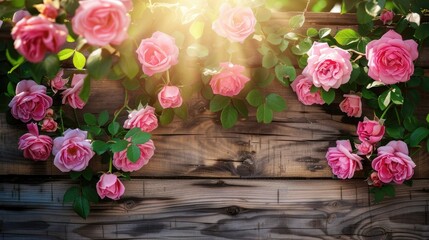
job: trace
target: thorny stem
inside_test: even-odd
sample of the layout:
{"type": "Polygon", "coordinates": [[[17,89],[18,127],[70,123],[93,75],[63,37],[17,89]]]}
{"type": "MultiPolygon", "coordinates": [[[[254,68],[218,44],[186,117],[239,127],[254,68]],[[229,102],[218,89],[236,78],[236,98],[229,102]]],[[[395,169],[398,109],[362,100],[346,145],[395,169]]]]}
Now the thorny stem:
{"type": "Polygon", "coordinates": [[[123,106],[118,110],[115,112],[114,117],[112,121],[112,122],[116,122],[115,121],[119,115],[125,108],[129,108],[128,105],[128,100],[129,102],[128,96],[128,92],[127,90],[123,90],[125,91],[124,102],[123,106]]]}
{"type": "Polygon", "coordinates": [[[76,109],[73,109],[74,117],[77,124],[78,128],[80,128],[80,122],[79,122],[77,114],[76,109]]]}
{"type": "Polygon", "coordinates": [[[61,128],[61,131],[64,132],[64,126],[63,115],[63,111],[61,106],[59,111],[60,113],[61,128]]]}
{"type": "Polygon", "coordinates": [[[401,125],[401,121],[398,110],[395,106],[395,111],[398,122],[399,125],[401,125]]]}
{"type": "Polygon", "coordinates": [[[112,173],[112,164],[113,166],[112,162],[112,160],[113,162],[112,157],[110,157],[109,162],[109,171],[107,172],[112,173]]]}
{"type": "Polygon", "coordinates": [[[312,0],[307,0],[306,6],[303,12],[304,15],[307,11],[309,6],[309,5],[311,1],[312,0]]]}
{"type": "Polygon", "coordinates": [[[390,108],[393,104],[391,102],[388,106],[383,112],[380,118],[381,119],[379,120],[384,119],[384,117],[390,108]]]}
{"type": "Polygon", "coordinates": [[[168,69],[166,73],[167,81],[167,86],[170,82],[170,76],[169,71],[168,69]]]}

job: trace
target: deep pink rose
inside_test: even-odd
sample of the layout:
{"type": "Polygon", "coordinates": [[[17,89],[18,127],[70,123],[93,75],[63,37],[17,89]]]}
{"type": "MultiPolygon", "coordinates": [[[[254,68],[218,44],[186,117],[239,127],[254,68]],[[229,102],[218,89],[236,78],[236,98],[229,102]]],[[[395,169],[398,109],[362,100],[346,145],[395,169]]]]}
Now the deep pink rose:
{"type": "Polygon", "coordinates": [[[305,75],[312,79],[313,83],[316,87],[322,87],[326,92],[331,88],[337,89],[343,84],[347,83],[350,78],[352,70],[352,66],[350,61],[351,55],[346,51],[340,48],[336,47],[331,47],[326,43],[313,42],[313,45],[308,52],[308,64],[303,71],[303,75],[305,75]]]}
{"type": "Polygon", "coordinates": [[[87,138],[87,132],[79,129],[69,129],[64,132],[64,136],[55,138],[52,152],[55,156],[54,160],[54,164],[59,170],[63,172],[76,171],[81,171],[85,169],[88,165],[90,160],[94,155],[91,144],[87,138]]]}
{"type": "Polygon", "coordinates": [[[84,37],[90,45],[102,47],[111,44],[117,45],[122,43],[128,36],[127,31],[131,21],[131,19],[125,6],[121,1],[115,0],[90,0],[85,1],[79,1],[80,6],[77,9],[72,21],[73,31],[77,34],[84,37]]]}
{"type": "Polygon", "coordinates": [[[176,86],[169,86],[165,85],[158,94],[158,100],[162,108],[176,108],[181,106],[183,101],[181,96],[180,89],[176,86]]]}
{"type": "Polygon", "coordinates": [[[320,105],[324,104],[324,102],[321,96],[320,89],[316,92],[311,92],[311,88],[313,85],[312,81],[306,76],[302,75],[300,75],[292,82],[291,86],[294,92],[296,92],[299,101],[305,105],[320,104],[320,105]]]}
{"type": "Polygon", "coordinates": [[[405,180],[409,180],[414,174],[414,169],[416,165],[409,156],[408,148],[406,144],[402,141],[391,141],[385,146],[378,148],[378,155],[372,162],[372,168],[378,172],[378,176],[381,182],[385,183],[389,183],[392,181],[398,184],[402,184],[405,180]]]}
{"type": "Polygon", "coordinates": [[[380,180],[378,176],[378,173],[376,172],[372,172],[370,176],[369,183],[371,185],[377,187],[381,187],[383,183],[380,180]]]}
{"type": "Polygon", "coordinates": [[[256,19],[253,12],[251,8],[247,7],[231,7],[229,4],[223,3],[220,8],[220,13],[217,19],[212,23],[212,29],[219,35],[228,39],[232,42],[242,42],[255,31],[256,19]]]}
{"type": "Polygon", "coordinates": [[[87,75],[85,74],[74,74],[72,79],[71,88],[65,89],[62,93],[62,103],[65,104],[69,104],[72,108],[77,109],[82,109],[85,105],[86,104],[79,96],[83,86],[84,80],[87,75]]]}
{"type": "Polygon", "coordinates": [[[65,89],[65,85],[66,85],[68,81],[67,77],[66,79],[62,78],[64,71],[62,68],[56,75],[53,79],[50,80],[50,84],[51,88],[55,93],[60,90],[64,90],[65,89]]]}
{"type": "Polygon", "coordinates": [[[29,132],[21,136],[19,140],[19,144],[18,149],[23,150],[24,157],[29,159],[45,161],[50,156],[53,145],[53,141],[49,136],[43,135],[39,135],[39,130],[38,132],[37,124],[33,123],[29,123],[27,126],[29,132]]]}
{"type": "Polygon", "coordinates": [[[28,11],[24,10],[20,10],[16,11],[13,15],[12,20],[13,23],[17,23],[18,22],[22,19],[26,17],[30,17],[31,15],[28,11]]]}
{"type": "Polygon", "coordinates": [[[380,18],[380,19],[383,23],[385,25],[389,23],[390,24],[392,22],[394,15],[393,11],[385,10],[381,13],[380,18]]]}
{"type": "Polygon", "coordinates": [[[361,162],[362,158],[357,155],[352,153],[351,145],[349,140],[336,140],[337,147],[330,147],[326,153],[326,157],[328,164],[331,168],[334,175],[341,179],[352,178],[356,170],[362,170],[362,164],[361,162]]]}
{"type": "Polygon", "coordinates": [[[35,63],[42,61],[44,59],[46,52],[50,52],[57,53],[65,42],[68,34],[68,31],[65,25],[57,24],[42,16],[35,16],[31,17],[24,17],[16,24],[12,30],[12,37],[14,40],[14,48],[29,61],[35,63]]]}
{"type": "Polygon", "coordinates": [[[143,144],[139,144],[137,145],[140,150],[140,156],[138,160],[134,163],[127,159],[127,152],[126,150],[119,152],[114,153],[113,158],[113,165],[118,169],[127,172],[137,171],[147,164],[154,154],[155,148],[154,144],[152,140],[149,140],[149,141],[143,144]]]}
{"type": "Polygon", "coordinates": [[[129,113],[128,118],[124,123],[123,127],[126,129],[131,129],[137,127],[139,127],[142,131],[146,132],[150,132],[157,128],[158,126],[158,120],[155,114],[155,108],[152,107],[148,105],[148,106],[142,108],[138,110],[134,110],[129,113]]]}
{"type": "Polygon", "coordinates": [[[32,119],[36,121],[40,121],[45,117],[47,109],[51,107],[53,102],[52,98],[46,95],[46,87],[38,84],[32,80],[21,80],[16,87],[16,94],[11,101],[8,106],[11,107],[11,112],[14,117],[24,122],[28,122],[32,119]]]}
{"type": "Polygon", "coordinates": [[[251,79],[243,74],[245,70],[244,66],[239,65],[235,65],[229,62],[225,62],[220,64],[221,67],[221,71],[213,76],[210,81],[210,85],[212,89],[214,94],[217,94],[231,97],[236,95],[240,93],[240,92],[244,87],[246,83],[251,79]]]}
{"type": "Polygon", "coordinates": [[[362,155],[370,155],[372,153],[373,149],[373,145],[370,143],[365,141],[359,144],[355,144],[355,148],[356,147],[358,151],[357,154],[362,155]]]}
{"type": "Polygon", "coordinates": [[[385,84],[394,84],[400,82],[405,82],[409,80],[411,75],[414,73],[414,66],[413,61],[418,58],[418,44],[413,40],[402,40],[402,36],[393,30],[390,30],[382,36],[379,40],[374,40],[368,43],[366,47],[366,56],[368,60],[368,75],[375,80],[383,82],[385,84]]]}
{"type": "Polygon", "coordinates": [[[364,142],[368,142],[372,144],[379,142],[383,137],[385,132],[385,126],[382,125],[379,121],[371,120],[365,117],[363,122],[359,122],[357,128],[357,134],[360,141],[364,142]]]}
{"type": "Polygon", "coordinates": [[[42,125],[41,130],[47,132],[54,132],[56,131],[58,127],[58,123],[52,118],[48,117],[50,118],[46,118],[42,121],[42,125]]]}
{"type": "Polygon", "coordinates": [[[178,63],[179,50],[175,43],[175,39],[167,34],[160,32],[156,32],[149,38],[143,39],[140,44],[136,52],[138,56],[138,59],[142,66],[142,70],[146,75],[151,76],[157,73],[163,72],[168,70],[172,66],[178,63]]]}
{"type": "Polygon", "coordinates": [[[362,107],[361,96],[354,94],[343,94],[344,100],[339,104],[341,111],[347,114],[347,116],[352,117],[361,117],[362,113],[362,107]]]}
{"type": "Polygon", "coordinates": [[[113,200],[118,200],[124,194],[125,190],[125,188],[121,181],[119,180],[115,174],[107,173],[103,173],[105,174],[101,175],[100,180],[97,182],[96,187],[97,192],[101,199],[104,199],[105,197],[109,198],[113,200]]]}

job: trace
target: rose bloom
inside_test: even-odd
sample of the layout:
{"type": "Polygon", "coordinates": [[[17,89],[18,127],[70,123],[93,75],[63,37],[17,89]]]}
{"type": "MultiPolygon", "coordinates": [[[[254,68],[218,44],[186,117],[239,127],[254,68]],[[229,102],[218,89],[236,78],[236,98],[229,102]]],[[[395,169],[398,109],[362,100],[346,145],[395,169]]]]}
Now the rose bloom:
{"type": "Polygon", "coordinates": [[[50,52],[57,53],[65,42],[68,34],[68,31],[65,25],[57,24],[42,16],[34,16],[32,17],[24,17],[16,24],[12,30],[11,35],[14,40],[14,45],[15,49],[29,61],[35,63],[42,61],[44,59],[46,52],[50,52]]]}
{"type": "Polygon", "coordinates": [[[68,80],[67,78],[65,79],[62,78],[64,71],[62,68],[56,75],[53,79],[51,79],[49,83],[50,83],[51,88],[55,93],[60,90],[64,90],[65,88],[66,83],[67,85],[68,80]]]}
{"type": "Polygon", "coordinates": [[[24,157],[29,159],[45,161],[50,156],[53,144],[52,139],[48,136],[44,135],[40,135],[36,123],[28,123],[27,126],[29,132],[25,134],[20,137],[18,145],[18,149],[23,150],[24,157]]]}
{"type": "Polygon", "coordinates": [[[72,21],[73,31],[77,34],[84,37],[90,45],[103,47],[110,44],[119,45],[128,37],[127,31],[131,21],[131,19],[125,6],[121,1],[115,0],[92,0],[90,1],[79,1],[80,6],[77,9],[72,21]]]}
{"type": "Polygon", "coordinates": [[[85,169],[88,165],[90,160],[95,154],[92,149],[91,143],[87,139],[87,132],[79,129],[69,129],[64,132],[64,136],[55,138],[52,152],[55,157],[54,160],[54,164],[59,170],[63,172],[76,171],[81,171],[85,169]]]}
{"type": "Polygon", "coordinates": [[[74,74],[72,79],[71,88],[65,89],[62,93],[62,103],[65,104],[69,104],[72,108],[77,109],[82,109],[85,105],[86,104],[79,96],[83,86],[84,80],[87,75],[85,74],[74,74]]]}
{"type": "Polygon", "coordinates": [[[138,127],[144,132],[150,132],[157,128],[158,126],[158,120],[155,114],[155,108],[152,107],[148,105],[148,106],[140,108],[141,109],[131,111],[128,116],[128,118],[124,123],[123,127],[126,129],[131,129],[137,127],[138,127]]]}
{"type": "Polygon", "coordinates": [[[322,87],[326,92],[331,88],[337,89],[343,84],[347,83],[350,78],[352,70],[352,66],[350,61],[351,55],[346,51],[340,48],[336,47],[331,47],[326,43],[322,43],[314,42],[313,45],[308,52],[308,64],[303,71],[303,74],[307,76],[312,79],[313,83],[316,87],[322,87]]]}
{"type": "Polygon", "coordinates": [[[54,110],[50,108],[48,109],[47,109],[46,113],[45,118],[52,118],[54,115],[54,110]]]}
{"type": "Polygon", "coordinates": [[[369,181],[370,185],[377,187],[381,187],[383,183],[380,180],[378,176],[378,173],[376,172],[372,172],[370,176],[370,180],[369,178],[370,182],[369,181]]]}
{"type": "Polygon", "coordinates": [[[134,163],[127,159],[127,151],[125,150],[118,152],[114,153],[113,158],[113,165],[118,169],[127,172],[137,171],[147,164],[154,154],[155,148],[154,144],[152,140],[149,140],[149,141],[143,144],[139,144],[137,145],[140,150],[140,156],[138,160],[134,163]]]}
{"type": "Polygon", "coordinates": [[[357,154],[362,155],[370,155],[372,153],[373,149],[373,145],[370,143],[365,141],[359,144],[355,144],[355,148],[356,147],[358,151],[357,154]]]}
{"type": "Polygon", "coordinates": [[[179,88],[176,86],[164,86],[158,94],[158,100],[162,108],[176,108],[181,106],[183,101],[180,92],[179,88]]]}
{"type": "Polygon", "coordinates": [[[28,11],[24,10],[20,10],[16,11],[13,15],[12,20],[13,23],[17,23],[18,22],[22,19],[26,17],[31,17],[31,15],[28,11]]]}
{"type": "Polygon", "coordinates": [[[232,7],[228,4],[222,4],[220,8],[220,13],[218,18],[214,21],[212,25],[212,29],[219,35],[228,39],[232,42],[242,42],[255,31],[256,19],[253,13],[251,8],[247,7],[232,7]]]}
{"type": "Polygon", "coordinates": [[[361,117],[362,113],[362,107],[361,96],[354,94],[343,94],[344,100],[339,104],[341,111],[347,114],[347,116],[352,117],[361,117]]]}
{"type": "Polygon", "coordinates": [[[49,117],[47,118],[46,118],[42,121],[42,125],[41,130],[47,132],[55,132],[57,130],[58,126],[58,124],[53,118],[49,117]]]}
{"type": "Polygon", "coordinates": [[[311,88],[313,85],[312,81],[306,76],[302,75],[300,75],[292,82],[291,86],[294,92],[296,92],[299,101],[305,105],[320,104],[320,105],[324,104],[324,102],[321,96],[321,94],[319,90],[316,92],[311,92],[311,88]]]}
{"type": "Polygon", "coordinates": [[[118,200],[124,194],[125,190],[125,188],[121,181],[118,179],[116,175],[109,173],[104,173],[100,178],[96,185],[96,190],[101,199],[104,199],[105,197],[109,198],[113,200],[118,200]]]}
{"type": "Polygon", "coordinates": [[[43,3],[44,4],[37,4],[33,6],[41,13],[39,14],[41,14],[48,18],[52,19],[54,21],[58,14],[58,8],[54,5],[58,5],[59,8],[59,3],[57,4],[53,3],[53,1],[51,0],[44,0],[43,3]]]}
{"type": "Polygon", "coordinates": [[[242,65],[235,65],[229,62],[225,62],[220,64],[221,67],[221,71],[213,76],[210,81],[210,85],[212,89],[214,94],[217,94],[230,97],[238,95],[245,85],[250,79],[250,78],[242,74],[245,69],[242,65]]]}
{"type": "Polygon", "coordinates": [[[349,140],[336,140],[337,147],[330,147],[326,153],[326,157],[328,164],[331,168],[333,173],[339,178],[344,179],[348,178],[352,178],[356,170],[362,170],[362,164],[361,162],[362,158],[357,155],[352,153],[351,145],[349,140]]]}
{"type": "Polygon", "coordinates": [[[382,36],[379,40],[372,40],[366,47],[366,57],[368,60],[368,75],[374,80],[383,82],[385,84],[394,84],[400,82],[405,82],[409,80],[411,75],[414,73],[414,66],[413,61],[418,58],[418,49],[417,51],[418,44],[413,40],[402,40],[402,36],[393,30],[390,30],[382,36]]]}
{"type": "Polygon", "coordinates": [[[393,11],[385,10],[381,13],[380,18],[380,19],[383,23],[385,26],[387,23],[391,23],[391,22],[393,19],[394,15],[393,11]]]}
{"type": "Polygon", "coordinates": [[[19,119],[24,122],[28,122],[32,119],[36,121],[40,121],[45,117],[47,109],[51,107],[53,102],[52,98],[46,95],[46,87],[38,84],[32,80],[21,80],[16,87],[16,94],[11,101],[8,106],[11,107],[11,114],[15,117],[13,118],[19,119]]]}
{"type": "Polygon", "coordinates": [[[133,8],[133,1],[131,0],[120,0],[123,4],[125,7],[127,11],[131,11],[133,8]]]}
{"type": "Polygon", "coordinates": [[[357,134],[360,141],[364,142],[368,142],[372,144],[379,142],[383,137],[385,132],[385,126],[382,125],[379,121],[371,120],[365,117],[363,122],[359,122],[357,128],[357,134]]]}
{"type": "Polygon", "coordinates": [[[151,76],[157,73],[163,72],[168,70],[172,66],[178,63],[179,50],[175,43],[175,39],[167,34],[157,31],[149,38],[143,39],[140,44],[136,51],[138,59],[142,66],[142,70],[146,75],[151,76]]]}
{"type": "Polygon", "coordinates": [[[398,184],[402,184],[405,180],[409,180],[414,174],[414,169],[416,165],[409,156],[408,148],[406,144],[402,141],[391,141],[385,146],[378,148],[378,155],[372,162],[372,168],[378,172],[378,176],[381,182],[385,183],[389,183],[392,181],[398,184]]]}

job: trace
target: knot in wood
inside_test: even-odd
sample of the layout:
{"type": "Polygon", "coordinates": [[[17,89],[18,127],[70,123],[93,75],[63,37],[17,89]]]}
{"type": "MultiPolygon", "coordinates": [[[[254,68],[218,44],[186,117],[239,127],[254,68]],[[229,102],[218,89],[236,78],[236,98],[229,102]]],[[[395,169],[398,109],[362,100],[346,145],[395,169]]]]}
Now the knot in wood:
{"type": "Polygon", "coordinates": [[[235,206],[231,206],[226,208],[226,213],[229,215],[234,216],[240,213],[241,211],[240,207],[235,206]]]}
{"type": "Polygon", "coordinates": [[[132,200],[126,200],[124,203],[125,210],[126,209],[131,209],[135,207],[136,203],[132,200]]]}

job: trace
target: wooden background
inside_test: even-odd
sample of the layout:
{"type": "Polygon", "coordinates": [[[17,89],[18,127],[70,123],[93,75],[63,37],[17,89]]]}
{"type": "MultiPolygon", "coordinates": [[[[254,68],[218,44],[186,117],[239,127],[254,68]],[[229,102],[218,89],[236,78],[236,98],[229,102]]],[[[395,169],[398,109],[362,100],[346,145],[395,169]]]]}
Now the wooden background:
{"type": "MultiPolygon", "coordinates": [[[[189,104],[190,116],[186,122],[178,120],[168,126],[157,129],[153,137],[157,149],[155,155],[147,166],[133,174],[133,180],[125,182],[126,194],[117,202],[105,201],[93,206],[90,217],[85,221],[76,215],[69,204],[61,203],[65,190],[74,183],[52,165],[52,161],[36,162],[24,159],[17,147],[18,138],[24,133],[24,129],[8,125],[4,114],[0,115],[0,239],[234,239],[429,239],[429,167],[426,154],[421,151],[412,157],[416,163],[414,183],[412,187],[398,186],[396,198],[386,200],[379,204],[374,204],[363,177],[352,180],[334,180],[324,156],[328,147],[333,146],[336,140],[350,134],[354,136],[356,121],[348,121],[336,106],[305,106],[298,102],[294,93],[289,89],[274,86],[271,90],[285,96],[289,110],[275,115],[273,123],[266,125],[256,123],[254,113],[231,129],[223,130],[217,116],[209,112],[207,102],[197,98],[189,104]]],[[[98,114],[106,105],[113,110],[120,107],[123,96],[114,83],[101,82],[93,85],[91,99],[98,99],[97,103],[92,102],[84,109],[98,114]]],[[[336,30],[347,27],[355,27],[355,15],[317,14],[308,13],[306,24],[315,28],[330,27],[336,30]]],[[[284,14],[276,17],[272,24],[283,24],[290,15],[284,14]]],[[[105,169],[96,159],[90,162],[94,169],[105,169]]],[[[419,65],[429,67],[426,58],[419,61],[419,65]]],[[[426,106],[420,111],[425,114],[429,112],[426,106]]]]}

